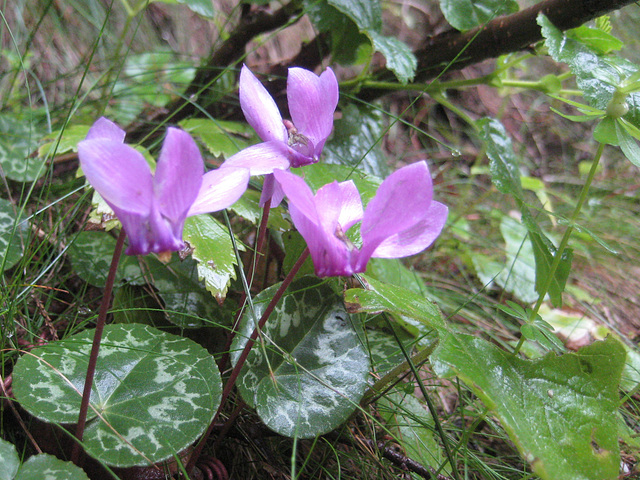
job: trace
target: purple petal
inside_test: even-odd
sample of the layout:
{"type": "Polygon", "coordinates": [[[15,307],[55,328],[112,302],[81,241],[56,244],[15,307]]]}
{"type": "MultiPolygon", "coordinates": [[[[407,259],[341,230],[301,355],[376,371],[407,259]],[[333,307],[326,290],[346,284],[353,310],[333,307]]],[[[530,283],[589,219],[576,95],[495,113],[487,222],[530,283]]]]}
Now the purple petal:
{"type": "Polygon", "coordinates": [[[290,165],[289,160],[290,150],[285,143],[277,141],[270,141],[251,146],[242,150],[225,161],[220,168],[232,167],[236,167],[249,169],[251,175],[262,175],[271,173],[277,169],[288,169],[290,165]]]}
{"type": "Polygon", "coordinates": [[[292,120],[299,133],[305,135],[315,146],[314,154],[317,158],[322,151],[325,142],[331,132],[333,125],[333,117],[338,101],[338,82],[332,70],[328,67],[319,77],[310,71],[300,68],[289,68],[287,84],[287,97],[292,120]]]}
{"type": "Polygon", "coordinates": [[[342,194],[342,209],[340,213],[339,222],[344,232],[345,232],[354,224],[362,220],[363,216],[363,209],[360,195],[355,184],[351,181],[339,183],[342,194]]]}
{"type": "Polygon", "coordinates": [[[359,261],[359,267],[363,268],[372,254],[381,243],[388,238],[411,228],[427,219],[432,197],[432,183],[426,162],[422,161],[402,168],[395,172],[382,182],[375,196],[366,207],[361,228],[363,244],[359,261]]]}
{"type": "Polygon", "coordinates": [[[78,153],[82,169],[88,181],[110,206],[129,212],[148,216],[153,202],[153,181],[150,169],[142,154],[126,144],[103,139],[81,141],[78,145],[78,153]]]}
{"type": "Polygon", "coordinates": [[[89,140],[101,138],[107,140],[111,140],[116,142],[123,143],[125,138],[126,132],[113,122],[104,117],[100,117],[92,126],[89,130],[86,139],[89,140]]]}
{"type": "MultiPolygon", "coordinates": [[[[325,186],[319,191],[319,195],[315,196],[303,179],[286,171],[275,171],[274,175],[282,187],[289,200],[289,211],[294,224],[307,243],[313,261],[316,274],[321,277],[330,276],[347,276],[353,273],[351,266],[353,253],[358,251],[342,238],[343,231],[336,228],[341,212],[341,205],[345,197],[342,187],[336,182],[325,186]]],[[[345,190],[348,194],[350,188],[346,186],[345,190]]],[[[345,195],[350,204],[349,195],[345,195]]]]}
{"type": "Polygon", "coordinates": [[[421,222],[406,230],[388,238],[379,245],[371,256],[379,258],[399,258],[417,254],[431,245],[439,235],[446,222],[448,212],[448,208],[444,205],[438,202],[433,201],[430,206],[427,218],[421,222]]]}
{"type": "Polygon", "coordinates": [[[271,200],[270,208],[274,208],[280,205],[285,195],[280,184],[275,180],[274,174],[267,174],[264,178],[263,186],[259,204],[260,207],[264,207],[264,206],[268,200],[271,200]]]}
{"type": "Polygon", "coordinates": [[[116,207],[112,207],[127,234],[129,241],[129,246],[125,253],[129,255],[145,255],[151,252],[161,253],[162,252],[179,250],[183,248],[184,244],[181,238],[184,221],[178,222],[169,222],[158,210],[154,204],[151,211],[148,215],[139,215],[116,207]]]}
{"type": "Polygon", "coordinates": [[[204,175],[198,196],[188,213],[188,216],[217,211],[227,208],[237,201],[243,194],[246,190],[250,176],[249,170],[242,168],[227,167],[210,171],[204,175]]]}
{"type": "Polygon", "coordinates": [[[247,67],[243,65],[240,76],[239,87],[239,95],[241,107],[247,121],[255,130],[261,139],[265,141],[276,140],[283,142],[287,141],[288,135],[276,103],[266,89],[247,67]]]}
{"type": "Polygon", "coordinates": [[[201,186],[204,170],[204,163],[197,145],[189,134],[176,128],[169,128],[163,144],[157,164],[154,180],[155,196],[160,213],[174,222],[184,221],[190,208],[196,199],[201,186]]]}

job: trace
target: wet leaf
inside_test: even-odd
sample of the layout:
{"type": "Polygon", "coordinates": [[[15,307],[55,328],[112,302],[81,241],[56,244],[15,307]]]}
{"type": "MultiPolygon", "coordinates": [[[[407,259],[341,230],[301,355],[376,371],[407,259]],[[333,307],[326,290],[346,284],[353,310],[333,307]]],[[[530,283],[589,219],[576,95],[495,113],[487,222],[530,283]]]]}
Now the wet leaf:
{"type": "Polygon", "coordinates": [[[511,14],[517,12],[519,9],[518,3],[514,0],[440,0],[440,7],[446,19],[454,28],[464,31],[482,25],[498,16],[511,14]]]}
{"type": "Polygon", "coordinates": [[[625,359],[625,351],[618,341],[610,337],[571,353],[558,356],[552,352],[537,360],[524,360],[500,349],[485,340],[467,335],[442,334],[440,344],[431,358],[434,369],[441,376],[453,371],[485,404],[499,420],[523,456],[530,464],[534,472],[545,480],[569,480],[584,479],[601,480],[617,478],[620,460],[619,456],[617,414],[618,402],[618,388],[625,359]]]}
{"type": "MultiPolygon", "coordinates": [[[[293,283],[267,322],[261,336],[253,347],[238,380],[238,388],[244,400],[253,407],[266,425],[276,432],[290,437],[309,438],[331,431],[347,420],[355,410],[366,388],[369,369],[368,355],[361,342],[361,332],[345,310],[341,299],[328,284],[312,277],[305,277],[293,283]]],[[[232,363],[236,363],[247,340],[253,331],[255,322],[248,308],[232,347],[232,363]]],[[[279,285],[274,286],[260,293],[254,300],[255,318],[260,317],[279,285]]]]}
{"type": "Polygon", "coordinates": [[[229,233],[226,227],[221,224],[214,218],[209,215],[198,215],[187,218],[184,228],[183,238],[193,250],[191,255],[198,263],[197,268],[199,280],[204,281],[206,289],[220,302],[224,300],[231,280],[237,278],[235,269],[237,262],[229,233]]]}
{"type": "MultiPolygon", "coordinates": [[[[190,340],[138,324],[105,326],[90,403],[83,445],[89,455],[109,465],[125,467],[159,462],[186,448],[204,432],[219,405],[221,393],[221,379],[214,360],[205,349],[190,340]]],[[[74,424],[77,420],[94,330],[86,331],[34,349],[19,359],[13,372],[13,390],[17,399],[30,413],[44,421],[53,423],[74,424]]]]}
{"type": "Polygon", "coordinates": [[[7,200],[0,198],[0,272],[14,266],[22,258],[23,252],[23,247],[26,241],[29,228],[27,220],[18,221],[16,216],[15,207],[7,200]]]}
{"type": "Polygon", "coordinates": [[[80,468],[70,462],[63,461],[51,455],[45,454],[39,454],[30,458],[23,464],[14,480],[88,480],[86,473],[80,468]]]}

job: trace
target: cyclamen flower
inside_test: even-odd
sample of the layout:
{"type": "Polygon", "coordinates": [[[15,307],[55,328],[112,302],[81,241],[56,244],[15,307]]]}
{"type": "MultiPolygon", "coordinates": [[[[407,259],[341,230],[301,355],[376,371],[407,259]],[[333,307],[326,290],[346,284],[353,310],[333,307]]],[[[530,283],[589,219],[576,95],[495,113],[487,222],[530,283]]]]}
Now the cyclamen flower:
{"type": "Polygon", "coordinates": [[[432,183],[426,162],[422,161],[397,170],[382,182],[375,196],[368,204],[364,212],[358,190],[352,181],[336,182],[321,187],[315,195],[303,179],[287,171],[277,170],[273,172],[289,200],[289,211],[294,224],[307,243],[318,276],[347,276],[365,271],[369,258],[400,258],[418,253],[433,243],[442,230],[449,210],[445,205],[432,200],[432,183]],[[358,248],[347,238],[346,233],[350,227],[361,221],[362,248],[358,248]]]}
{"type": "Polygon", "coordinates": [[[249,168],[252,175],[266,175],[261,202],[261,206],[273,196],[273,205],[279,204],[283,195],[270,175],[274,170],[307,165],[317,162],[333,126],[333,117],[339,97],[337,80],[332,70],[328,67],[319,77],[310,71],[300,68],[290,68],[288,72],[287,85],[287,99],[292,121],[283,119],[274,100],[265,88],[246,66],[242,66],[239,84],[239,95],[241,107],[248,122],[264,142],[247,148],[229,158],[221,167],[235,166],[249,168]]]}
{"type": "Polygon", "coordinates": [[[197,145],[188,133],[176,128],[169,128],[163,144],[154,175],[142,154],[124,143],[125,132],[114,123],[103,117],[96,121],[89,131],[86,139],[78,144],[78,153],[82,169],[89,182],[112,209],[119,219],[129,238],[129,246],[125,253],[132,255],[144,255],[151,252],[160,253],[175,251],[185,248],[182,239],[183,226],[187,216],[221,210],[233,204],[246,190],[249,178],[249,170],[242,168],[231,168],[214,170],[204,174],[204,163],[197,145]]]}

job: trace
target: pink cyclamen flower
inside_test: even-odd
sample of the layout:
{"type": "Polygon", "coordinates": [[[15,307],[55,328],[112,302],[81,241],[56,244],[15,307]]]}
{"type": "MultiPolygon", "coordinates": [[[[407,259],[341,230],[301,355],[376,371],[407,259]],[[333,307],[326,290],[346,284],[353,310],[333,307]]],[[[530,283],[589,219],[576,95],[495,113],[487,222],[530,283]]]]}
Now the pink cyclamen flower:
{"type": "Polygon", "coordinates": [[[422,161],[399,169],[382,182],[375,196],[368,204],[364,212],[358,190],[352,181],[336,182],[321,187],[315,195],[303,179],[287,171],[277,170],[273,172],[288,199],[290,214],[294,224],[307,243],[318,276],[347,276],[365,271],[369,258],[400,258],[418,253],[430,245],[440,233],[446,221],[448,210],[445,205],[432,200],[432,183],[426,162],[422,161]],[[362,247],[358,248],[347,238],[346,233],[349,228],[361,220],[362,247]]]}
{"type": "Polygon", "coordinates": [[[103,116],[95,122],[85,139],[78,144],[78,153],[82,169],[88,181],[112,209],[119,219],[129,238],[129,246],[126,253],[132,255],[177,251],[183,248],[182,231],[187,216],[221,210],[233,204],[246,190],[249,178],[249,171],[243,168],[217,169],[204,174],[204,163],[197,145],[188,133],[176,128],[168,128],[154,174],[141,153],[124,143],[125,131],[103,116]]]}
{"type": "Polygon", "coordinates": [[[266,175],[261,201],[261,205],[273,196],[272,204],[277,205],[281,200],[283,195],[270,174],[275,170],[303,166],[317,162],[333,126],[333,117],[339,98],[337,78],[329,67],[319,76],[310,71],[300,68],[290,68],[288,72],[287,85],[287,98],[292,121],[283,119],[274,100],[265,88],[247,67],[242,66],[239,84],[239,96],[242,109],[246,119],[264,142],[247,148],[229,158],[221,167],[233,166],[249,168],[252,175],[266,175]]]}

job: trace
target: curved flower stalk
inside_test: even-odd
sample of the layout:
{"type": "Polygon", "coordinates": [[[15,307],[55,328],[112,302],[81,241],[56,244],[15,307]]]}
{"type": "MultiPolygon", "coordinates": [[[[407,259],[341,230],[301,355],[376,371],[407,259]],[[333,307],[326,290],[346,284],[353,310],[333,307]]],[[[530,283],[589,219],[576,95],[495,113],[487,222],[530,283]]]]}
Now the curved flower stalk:
{"type": "Polygon", "coordinates": [[[303,179],[289,172],[281,170],[274,171],[274,175],[282,187],[289,201],[289,211],[294,224],[307,243],[318,277],[347,276],[365,271],[368,262],[371,257],[384,258],[400,258],[418,253],[430,245],[440,233],[446,221],[448,210],[445,205],[432,200],[432,183],[426,162],[422,161],[399,169],[382,182],[375,196],[363,211],[359,193],[353,181],[336,182],[320,187],[315,196],[303,179]],[[358,248],[346,237],[348,228],[361,221],[362,248],[358,248]]]}
{"type": "Polygon", "coordinates": [[[129,238],[129,246],[125,253],[132,255],[144,255],[152,252],[161,253],[183,249],[182,230],[187,216],[221,210],[233,204],[246,190],[249,178],[249,169],[239,168],[217,169],[204,174],[204,163],[197,145],[188,133],[175,128],[168,128],[154,174],[141,153],[124,143],[125,131],[103,116],[95,122],[85,139],[78,144],[78,153],[82,169],[89,183],[96,189],[118,217],[129,238]]]}
{"type": "Polygon", "coordinates": [[[248,168],[252,175],[266,175],[260,206],[273,197],[272,205],[279,204],[283,196],[281,191],[270,174],[275,170],[303,166],[317,162],[322,152],[325,143],[333,127],[333,117],[339,97],[337,80],[332,70],[328,67],[319,77],[310,71],[300,68],[290,68],[288,72],[287,87],[287,98],[292,121],[283,119],[274,100],[265,88],[246,66],[242,66],[239,84],[239,96],[242,109],[247,120],[264,142],[247,148],[229,158],[221,167],[235,166],[248,168]]]}

